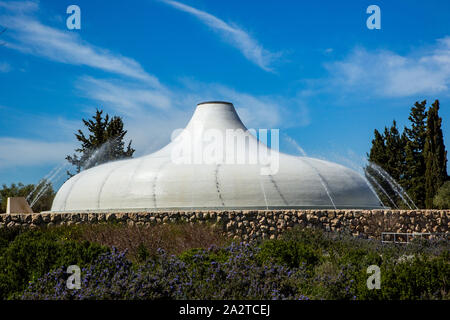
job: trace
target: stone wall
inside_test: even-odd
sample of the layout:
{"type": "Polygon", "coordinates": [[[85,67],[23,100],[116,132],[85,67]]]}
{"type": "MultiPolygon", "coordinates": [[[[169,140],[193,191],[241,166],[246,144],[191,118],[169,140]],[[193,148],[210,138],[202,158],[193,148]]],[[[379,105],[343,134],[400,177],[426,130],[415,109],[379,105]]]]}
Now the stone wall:
{"type": "Polygon", "coordinates": [[[146,212],[110,213],[46,213],[24,214],[0,214],[0,228],[19,226],[35,228],[44,226],[65,225],[88,223],[114,222],[141,225],[151,225],[161,223],[182,222],[203,223],[207,222],[217,225],[226,235],[244,240],[268,238],[277,238],[284,231],[298,225],[304,227],[318,227],[331,231],[350,231],[353,235],[380,239],[381,232],[413,233],[417,232],[448,233],[450,225],[450,210],[253,210],[234,210],[226,211],[216,210],[214,211],[168,211],[146,212]]]}

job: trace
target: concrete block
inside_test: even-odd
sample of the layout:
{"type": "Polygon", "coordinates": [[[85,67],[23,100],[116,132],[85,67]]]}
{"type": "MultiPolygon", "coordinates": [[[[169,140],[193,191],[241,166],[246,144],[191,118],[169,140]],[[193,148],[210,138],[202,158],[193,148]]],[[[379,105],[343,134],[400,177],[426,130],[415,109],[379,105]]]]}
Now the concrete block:
{"type": "Polygon", "coordinates": [[[33,213],[33,211],[24,197],[8,197],[7,200],[7,208],[6,213],[33,213]]]}

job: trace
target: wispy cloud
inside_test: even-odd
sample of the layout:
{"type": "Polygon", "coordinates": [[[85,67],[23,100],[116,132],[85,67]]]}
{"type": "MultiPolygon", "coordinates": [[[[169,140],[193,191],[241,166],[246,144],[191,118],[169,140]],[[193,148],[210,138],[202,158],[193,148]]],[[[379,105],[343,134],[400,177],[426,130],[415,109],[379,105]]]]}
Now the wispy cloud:
{"type": "Polygon", "coordinates": [[[407,55],[401,55],[391,51],[382,51],[372,52],[362,48],[355,48],[350,55],[343,60],[327,64],[326,67],[330,73],[330,77],[327,82],[327,86],[338,91],[363,92],[366,96],[403,97],[419,94],[431,94],[448,92],[450,81],[450,36],[439,40],[432,48],[418,50],[407,55]]]}
{"type": "Polygon", "coordinates": [[[65,142],[48,142],[36,140],[4,137],[0,137],[0,144],[2,151],[0,155],[0,168],[24,166],[52,164],[61,162],[65,155],[70,154],[73,150],[76,144],[65,142]]]}
{"type": "Polygon", "coordinates": [[[304,126],[308,125],[310,121],[308,109],[301,97],[286,98],[286,97],[274,95],[254,95],[239,91],[224,85],[211,83],[203,83],[190,79],[182,79],[185,89],[180,95],[185,97],[192,104],[207,100],[223,100],[233,102],[240,116],[246,125],[250,128],[285,128],[293,126],[304,126]]]}
{"type": "Polygon", "coordinates": [[[94,46],[83,40],[76,34],[69,31],[63,31],[44,25],[35,17],[24,12],[36,9],[37,4],[33,2],[19,2],[15,3],[7,2],[0,2],[0,9],[3,8],[6,14],[0,15],[0,21],[8,30],[5,46],[9,48],[14,49],[62,63],[76,65],[82,65],[125,76],[144,81],[156,87],[160,86],[158,79],[154,76],[146,72],[140,64],[133,59],[117,54],[112,53],[108,50],[94,46]]]}
{"type": "Polygon", "coordinates": [[[0,72],[6,73],[10,71],[11,71],[11,65],[8,63],[4,62],[0,62],[0,72]]]}
{"type": "Polygon", "coordinates": [[[227,23],[213,15],[176,1],[167,0],[163,0],[163,2],[177,9],[188,13],[196,17],[202,22],[221,35],[223,39],[238,49],[249,60],[257,65],[265,71],[273,71],[272,64],[280,55],[279,53],[273,53],[267,50],[246,32],[242,29],[234,25],[227,23]]]}
{"type": "MultiPolygon", "coordinates": [[[[161,84],[155,76],[147,73],[138,62],[86,42],[77,34],[59,30],[43,24],[31,13],[39,8],[36,3],[18,2],[13,5],[0,1],[0,19],[8,28],[7,47],[59,63],[88,66],[111,74],[115,78],[86,75],[75,79],[74,84],[78,95],[88,99],[90,107],[85,110],[88,118],[96,107],[102,107],[107,113],[122,116],[128,133],[126,139],[133,139],[133,146],[138,150],[136,156],[150,153],[165,145],[170,139],[172,131],[185,126],[194,110],[196,103],[207,100],[227,100],[234,103],[240,115],[249,128],[280,128],[289,125],[288,119],[297,121],[290,109],[294,107],[295,115],[301,115],[296,125],[304,125],[309,123],[307,108],[295,99],[286,99],[276,96],[258,96],[239,91],[224,85],[182,80],[178,86],[172,87],[161,84]]],[[[37,134],[28,132],[34,138],[28,139],[9,137],[0,137],[0,143],[3,152],[0,158],[0,167],[15,166],[29,166],[60,163],[66,155],[72,153],[76,144],[73,134],[82,124],[80,119],[62,119],[58,122],[54,115],[47,115],[34,116],[29,114],[22,116],[27,119],[39,118],[38,122],[29,120],[37,134]]],[[[270,65],[275,56],[264,49],[245,32],[209,14],[189,7],[177,2],[170,2],[173,6],[196,15],[205,23],[218,31],[240,50],[250,60],[265,70],[271,70],[270,65]]]]}
{"type": "Polygon", "coordinates": [[[10,11],[18,13],[31,12],[36,11],[38,8],[38,2],[34,1],[10,1],[6,2],[4,1],[0,1],[0,8],[4,8],[10,11]]]}
{"type": "MultiPolygon", "coordinates": [[[[301,98],[289,99],[277,96],[260,96],[248,94],[220,84],[205,83],[189,79],[183,78],[178,88],[167,89],[163,92],[155,91],[139,84],[120,81],[116,79],[100,79],[86,76],[76,80],[79,92],[92,101],[92,106],[98,106],[99,101],[106,112],[122,116],[125,126],[128,130],[127,139],[133,139],[133,145],[137,150],[136,156],[147,154],[155,151],[169,142],[173,131],[177,129],[184,128],[191,117],[197,103],[209,100],[223,100],[233,102],[240,116],[248,128],[284,128],[292,126],[304,126],[309,124],[308,109],[301,98]]],[[[93,107],[87,111],[91,115],[95,108],[93,107]]]]}
{"type": "Polygon", "coordinates": [[[136,83],[124,82],[119,80],[105,79],[99,79],[88,76],[84,76],[77,81],[77,85],[81,93],[87,97],[110,107],[123,114],[134,114],[146,108],[153,108],[165,110],[171,107],[171,91],[162,88],[156,89],[150,87],[144,83],[136,83]]]}

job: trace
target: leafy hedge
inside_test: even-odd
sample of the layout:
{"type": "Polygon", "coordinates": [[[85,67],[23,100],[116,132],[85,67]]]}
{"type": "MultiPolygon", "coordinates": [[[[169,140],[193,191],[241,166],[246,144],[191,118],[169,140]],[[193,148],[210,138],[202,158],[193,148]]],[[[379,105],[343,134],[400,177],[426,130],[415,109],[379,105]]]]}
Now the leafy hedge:
{"type": "Polygon", "coordinates": [[[50,271],[61,266],[66,266],[74,264],[82,266],[92,263],[100,254],[108,252],[109,249],[94,243],[73,241],[67,239],[64,235],[59,232],[41,231],[25,231],[18,229],[0,229],[0,299],[14,298],[21,294],[29,282],[35,281],[50,271]]]}
{"type": "Polygon", "coordinates": [[[376,240],[359,239],[343,234],[331,234],[319,230],[309,229],[301,230],[296,229],[284,235],[283,239],[267,241],[261,244],[260,261],[265,263],[272,262],[293,267],[304,266],[307,280],[299,284],[305,294],[315,299],[369,299],[374,300],[385,299],[389,300],[436,299],[450,299],[450,254],[448,241],[417,241],[407,245],[401,244],[383,244],[376,240]],[[380,267],[381,275],[381,290],[368,290],[366,283],[368,276],[367,267],[371,265],[376,265],[380,267]]]}

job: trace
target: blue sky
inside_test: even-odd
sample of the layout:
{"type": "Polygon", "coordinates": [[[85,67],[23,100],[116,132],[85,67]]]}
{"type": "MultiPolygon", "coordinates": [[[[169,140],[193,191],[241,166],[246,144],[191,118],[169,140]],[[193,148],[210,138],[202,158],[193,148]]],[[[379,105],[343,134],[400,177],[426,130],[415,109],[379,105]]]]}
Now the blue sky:
{"type": "Polygon", "coordinates": [[[0,183],[22,182],[35,183],[64,161],[77,145],[73,132],[81,127],[81,118],[88,118],[98,106],[111,114],[122,116],[138,156],[154,151],[168,142],[173,129],[184,127],[198,102],[209,100],[224,100],[233,102],[248,128],[280,128],[280,150],[299,155],[299,146],[310,156],[323,158],[355,168],[363,164],[375,128],[382,129],[396,119],[401,127],[406,125],[410,107],[418,100],[441,100],[444,138],[448,145],[450,106],[450,1],[208,1],[204,0],[174,1],[35,1],[0,1],[0,25],[8,28],[0,37],[0,118],[0,183]],[[373,3],[381,7],[381,30],[368,30],[366,8],[373,3]],[[66,8],[73,3],[81,8],[81,30],[68,30],[66,8]]]}

